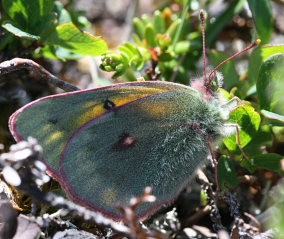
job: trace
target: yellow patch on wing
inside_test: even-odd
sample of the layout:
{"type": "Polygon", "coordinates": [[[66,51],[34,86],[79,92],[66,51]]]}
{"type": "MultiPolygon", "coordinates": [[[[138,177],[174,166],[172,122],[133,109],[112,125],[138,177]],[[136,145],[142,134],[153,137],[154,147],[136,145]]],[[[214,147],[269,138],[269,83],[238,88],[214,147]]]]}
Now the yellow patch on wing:
{"type": "Polygon", "coordinates": [[[157,102],[143,102],[138,106],[140,110],[140,112],[144,112],[146,114],[151,116],[152,117],[159,117],[172,114],[176,111],[176,106],[170,102],[164,103],[166,102],[159,102],[155,101],[157,102]]]}
{"type": "Polygon", "coordinates": [[[113,102],[116,108],[117,107],[118,107],[135,100],[151,95],[163,92],[168,90],[166,90],[153,88],[139,87],[130,87],[132,88],[118,89],[108,89],[106,93],[106,98],[104,99],[99,99],[95,101],[84,103],[86,104],[82,107],[86,109],[86,111],[82,114],[81,114],[77,121],[77,126],[80,126],[97,117],[107,112],[108,110],[104,108],[104,102],[106,99],[113,102]],[[117,95],[113,94],[113,92],[117,92],[117,95]],[[111,95],[108,98],[107,95],[111,95]]]}
{"type": "Polygon", "coordinates": [[[46,126],[45,124],[41,130],[44,132],[46,132],[50,131],[50,130],[52,126],[51,124],[46,124],[46,126]]]}
{"type": "Polygon", "coordinates": [[[46,139],[44,143],[47,144],[49,144],[53,143],[53,142],[58,140],[63,137],[63,132],[59,131],[55,131],[54,133],[50,134],[48,138],[46,139]]]}
{"type": "Polygon", "coordinates": [[[96,104],[94,106],[94,102],[93,101],[92,106],[90,106],[88,111],[85,112],[81,115],[80,116],[77,121],[77,126],[80,126],[84,124],[90,120],[106,112],[107,110],[103,107],[103,103],[99,104],[100,105],[96,104]]]}
{"type": "Polygon", "coordinates": [[[117,191],[113,188],[107,188],[105,189],[104,189],[101,195],[102,195],[103,201],[107,204],[112,205],[118,200],[117,195],[117,191]]]}

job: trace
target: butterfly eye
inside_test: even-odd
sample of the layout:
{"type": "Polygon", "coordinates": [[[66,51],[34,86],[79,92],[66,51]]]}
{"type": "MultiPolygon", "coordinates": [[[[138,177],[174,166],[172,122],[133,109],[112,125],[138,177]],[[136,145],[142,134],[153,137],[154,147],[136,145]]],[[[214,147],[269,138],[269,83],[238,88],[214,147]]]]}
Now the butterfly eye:
{"type": "Polygon", "coordinates": [[[223,76],[221,72],[216,71],[215,73],[214,71],[214,74],[210,76],[209,80],[210,84],[210,89],[214,91],[215,91],[219,88],[222,87],[223,83],[223,76]]]}

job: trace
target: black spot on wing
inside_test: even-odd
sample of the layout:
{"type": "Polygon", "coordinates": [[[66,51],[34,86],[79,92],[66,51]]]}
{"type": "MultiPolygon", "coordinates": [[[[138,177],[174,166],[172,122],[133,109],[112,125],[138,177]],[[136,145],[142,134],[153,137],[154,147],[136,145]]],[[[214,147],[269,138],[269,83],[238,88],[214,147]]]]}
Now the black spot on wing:
{"type": "Polygon", "coordinates": [[[109,110],[114,107],[115,107],[115,103],[114,102],[107,99],[107,100],[104,101],[104,106],[103,104],[104,109],[109,110]]]}
{"type": "Polygon", "coordinates": [[[118,141],[114,144],[112,148],[117,151],[124,150],[134,147],[135,143],[136,145],[136,141],[137,141],[135,137],[130,135],[129,133],[124,133],[120,135],[118,141]]]}
{"type": "Polygon", "coordinates": [[[52,118],[51,118],[47,120],[49,121],[47,122],[51,122],[50,123],[55,125],[56,123],[57,125],[58,119],[52,118]]]}

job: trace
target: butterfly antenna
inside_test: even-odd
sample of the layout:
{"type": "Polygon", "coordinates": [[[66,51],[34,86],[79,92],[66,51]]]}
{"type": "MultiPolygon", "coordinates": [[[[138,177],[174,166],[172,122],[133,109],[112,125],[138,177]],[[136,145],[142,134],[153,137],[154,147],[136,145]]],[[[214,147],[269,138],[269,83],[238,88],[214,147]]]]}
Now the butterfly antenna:
{"type": "Polygon", "coordinates": [[[203,48],[203,67],[204,81],[206,81],[206,66],[207,64],[206,59],[207,61],[206,56],[206,45],[205,28],[205,12],[202,8],[200,11],[200,17],[202,30],[203,48]]]}
{"type": "Polygon", "coordinates": [[[211,71],[208,78],[209,78],[209,82],[211,78],[216,71],[224,64],[234,58],[249,50],[254,47],[260,44],[261,42],[260,38],[259,40],[258,38],[255,42],[248,46],[244,49],[230,57],[222,62],[216,67],[211,71]]]}

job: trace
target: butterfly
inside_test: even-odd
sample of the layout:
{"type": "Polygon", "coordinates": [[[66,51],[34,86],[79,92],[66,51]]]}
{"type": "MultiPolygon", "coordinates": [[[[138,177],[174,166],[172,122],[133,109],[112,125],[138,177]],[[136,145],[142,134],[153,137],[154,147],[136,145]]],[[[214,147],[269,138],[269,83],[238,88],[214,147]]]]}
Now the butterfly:
{"type": "Polygon", "coordinates": [[[192,86],[187,86],[175,83],[160,81],[142,81],[123,83],[98,88],[48,96],[32,102],[17,111],[10,117],[9,126],[16,141],[24,140],[31,136],[37,139],[39,143],[43,148],[43,157],[48,173],[58,181],[72,200],[90,209],[101,212],[108,217],[118,220],[122,220],[122,215],[115,209],[115,205],[126,205],[131,197],[141,195],[145,187],[149,186],[153,189],[152,193],[157,198],[155,202],[142,204],[137,210],[138,217],[145,218],[159,209],[162,205],[171,203],[177,196],[189,181],[199,165],[203,163],[209,153],[209,144],[224,136],[228,118],[233,100],[222,104],[214,86],[219,82],[215,68],[210,74],[192,82],[192,86]]]}
{"type": "Polygon", "coordinates": [[[226,119],[223,112],[226,108],[219,104],[218,99],[203,100],[204,95],[191,87],[169,82],[155,81],[145,81],[118,84],[94,89],[48,96],[32,102],[15,112],[10,119],[10,127],[16,140],[23,140],[30,136],[36,138],[43,148],[43,157],[48,167],[49,174],[59,181],[64,189],[71,198],[80,204],[115,218],[120,218],[113,206],[118,204],[126,204],[132,196],[140,195],[146,186],[151,186],[157,199],[153,204],[143,204],[138,210],[138,214],[145,217],[155,211],[162,205],[171,202],[185,186],[200,163],[206,159],[209,152],[206,137],[215,140],[222,136],[223,129],[226,119]]]}

